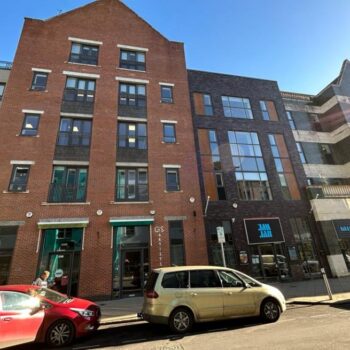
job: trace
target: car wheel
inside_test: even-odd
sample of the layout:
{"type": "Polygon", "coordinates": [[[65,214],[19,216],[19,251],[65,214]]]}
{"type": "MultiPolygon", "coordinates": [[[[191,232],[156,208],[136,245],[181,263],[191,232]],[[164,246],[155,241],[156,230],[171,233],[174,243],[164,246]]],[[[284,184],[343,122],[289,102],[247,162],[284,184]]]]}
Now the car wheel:
{"type": "Polygon", "coordinates": [[[185,308],[179,308],[174,310],[170,316],[169,321],[169,325],[172,330],[173,331],[177,333],[185,333],[189,331],[192,327],[193,323],[193,315],[191,311],[185,308]]]}
{"type": "Polygon", "coordinates": [[[266,322],[270,323],[275,322],[279,319],[281,312],[278,302],[272,299],[268,299],[263,302],[263,303],[261,307],[261,317],[264,322],[266,322]]]}
{"type": "Polygon", "coordinates": [[[70,321],[66,320],[59,320],[55,322],[49,327],[49,328],[46,334],[46,344],[50,346],[51,347],[58,347],[65,346],[71,343],[74,338],[75,332],[74,326],[73,325],[70,321]]]}

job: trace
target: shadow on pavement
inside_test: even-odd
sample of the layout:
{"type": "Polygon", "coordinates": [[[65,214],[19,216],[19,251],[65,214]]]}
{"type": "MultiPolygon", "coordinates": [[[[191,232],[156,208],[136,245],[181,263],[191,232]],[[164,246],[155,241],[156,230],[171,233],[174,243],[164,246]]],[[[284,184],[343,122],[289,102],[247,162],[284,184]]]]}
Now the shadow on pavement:
{"type": "MultiPolygon", "coordinates": [[[[70,347],[59,348],[62,350],[74,349],[85,350],[97,349],[107,347],[137,344],[161,340],[174,341],[183,339],[189,336],[204,334],[210,332],[220,332],[237,330],[243,328],[264,325],[257,317],[252,318],[248,318],[199,324],[195,324],[191,332],[182,335],[178,335],[171,332],[167,326],[159,325],[154,325],[144,322],[123,325],[105,326],[97,331],[94,335],[76,340],[70,347]]],[[[45,345],[35,344],[30,344],[22,346],[14,347],[10,350],[46,350],[45,345]]]]}
{"type": "Polygon", "coordinates": [[[349,310],[350,312],[350,299],[346,299],[348,300],[344,300],[330,304],[329,306],[336,308],[347,310],[349,310]]]}

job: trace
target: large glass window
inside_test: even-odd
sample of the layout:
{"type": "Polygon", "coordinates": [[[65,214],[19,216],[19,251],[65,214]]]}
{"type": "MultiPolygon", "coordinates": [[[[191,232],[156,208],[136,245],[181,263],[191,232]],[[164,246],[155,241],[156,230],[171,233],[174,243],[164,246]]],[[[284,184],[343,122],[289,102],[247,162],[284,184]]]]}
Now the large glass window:
{"type": "Polygon", "coordinates": [[[25,114],[24,121],[22,126],[21,135],[24,136],[36,136],[38,132],[39,121],[40,119],[40,115],[30,114],[25,114]]]}
{"type": "Polygon", "coordinates": [[[148,201],[148,173],[147,169],[143,168],[135,168],[137,169],[129,168],[118,168],[116,178],[116,201],[148,201]]]}
{"type": "Polygon", "coordinates": [[[169,228],[170,250],[170,261],[172,266],[186,265],[185,264],[185,254],[184,243],[183,222],[181,221],[169,221],[169,228]]]}
{"type": "Polygon", "coordinates": [[[72,77],[67,77],[65,90],[63,97],[64,101],[75,102],[90,103],[94,103],[95,89],[95,84],[96,86],[95,80],[90,80],[72,77]]]}
{"type": "Polygon", "coordinates": [[[166,190],[170,192],[179,191],[180,191],[179,171],[179,169],[175,168],[169,168],[167,169],[166,170],[166,190]]]}
{"type": "Polygon", "coordinates": [[[306,164],[307,163],[306,160],[301,144],[298,142],[296,142],[297,149],[299,154],[300,158],[302,164],[306,164]]]}
{"type": "Polygon", "coordinates": [[[57,145],[64,146],[90,146],[91,130],[92,122],[89,120],[78,119],[66,118],[61,118],[59,133],[58,134],[57,145]]]}
{"type": "Polygon", "coordinates": [[[69,59],[69,62],[96,65],[98,64],[98,59],[99,47],[97,46],[90,45],[78,43],[72,43],[71,51],[69,59]]]}
{"type": "Polygon", "coordinates": [[[224,113],[225,117],[240,118],[249,119],[253,119],[253,116],[250,104],[250,102],[248,98],[244,98],[227,96],[222,96],[222,102],[224,110],[224,113]]]}
{"type": "Polygon", "coordinates": [[[13,168],[11,179],[9,186],[9,191],[12,192],[24,192],[26,191],[29,174],[30,166],[28,165],[14,165],[13,168]]]}
{"type": "Polygon", "coordinates": [[[119,94],[119,104],[122,105],[144,107],[146,106],[146,89],[145,85],[138,85],[121,83],[120,85],[119,94]]]}
{"type": "Polygon", "coordinates": [[[257,133],[251,132],[229,131],[228,133],[234,169],[239,192],[240,199],[247,200],[271,200],[272,196],[264,163],[257,133]]]}
{"type": "Polygon", "coordinates": [[[49,198],[49,202],[84,202],[86,198],[87,180],[88,172],[87,168],[70,167],[62,166],[55,166],[53,169],[52,183],[50,185],[49,198]]]}
{"type": "Polygon", "coordinates": [[[44,91],[46,88],[48,77],[48,73],[38,72],[34,72],[33,77],[33,79],[31,89],[33,90],[40,91],[44,91]]]}
{"type": "Polygon", "coordinates": [[[134,51],[126,50],[121,50],[120,53],[120,68],[130,69],[144,71],[146,70],[145,59],[145,53],[143,52],[134,51]]]}
{"type": "Polygon", "coordinates": [[[267,101],[261,100],[260,102],[260,106],[262,114],[263,120],[279,121],[278,120],[278,116],[276,110],[275,105],[273,101],[267,101]]]}
{"type": "Polygon", "coordinates": [[[118,124],[118,144],[119,148],[147,149],[147,129],[146,124],[142,123],[126,123],[122,122],[118,124]]]}

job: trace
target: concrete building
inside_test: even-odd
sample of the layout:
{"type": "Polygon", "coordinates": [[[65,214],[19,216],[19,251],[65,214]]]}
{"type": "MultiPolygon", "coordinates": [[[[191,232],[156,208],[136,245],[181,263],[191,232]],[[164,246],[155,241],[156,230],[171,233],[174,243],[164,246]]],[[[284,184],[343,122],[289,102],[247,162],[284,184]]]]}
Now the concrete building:
{"type": "Polygon", "coordinates": [[[350,270],[350,136],[350,60],[345,60],[341,69],[339,76],[315,96],[296,93],[282,92],[283,99],[287,114],[304,168],[308,183],[308,194],[310,199],[313,215],[318,227],[318,240],[320,244],[320,254],[325,266],[329,266],[330,274],[335,277],[348,275],[350,270]]]}
{"type": "Polygon", "coordinates": [[[188,71],[202,199],[206,209],[205,222],[208,244],[209,261],[213,264],[221,265],[223,260],[217,234],[217,228],[222,227],[226,238],[225,249],[225,258],[227,265],[247,272],[258,278],[283,280],[308,278],[319,275],[320,266],[317,255],[317,247],[314,240],[309,218],[309,204],[304,190],[307,182],[277,83],[271,81],[190,70],[188,71]]]}
{"type": "Polygon", "coordinates": [[[48,269],[62,291],[73,295],[101,297],[117,297],[140,294],[150,267],[177,264],[207,264],[207,253],[194,140],[183,44],[168,40],[118,0],[101,0],[46,20],[26,19],[0,112],[0,258],[0,283],[30,283],[43,270],[48,269]]]}

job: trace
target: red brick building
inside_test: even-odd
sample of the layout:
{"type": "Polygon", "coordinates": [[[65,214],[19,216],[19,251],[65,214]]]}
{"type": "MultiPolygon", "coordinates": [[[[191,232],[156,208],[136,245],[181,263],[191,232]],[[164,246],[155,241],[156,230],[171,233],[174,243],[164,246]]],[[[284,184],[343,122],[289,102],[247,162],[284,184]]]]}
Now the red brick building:
{"type": "Polygon", "coordinates": [[[174,264],[207,264],[207,250],[200,193],[183,44],[169,41],[118,0],[101,0],[47,20],[26,19],[0,111],[0,241],[0,283],[30,283],[41,270],[50,269],[52,279],[58,269],[63,271],[62,291],[83,296],[115,296],[132,295],[140,291],[149,268],[174,264]]]}

